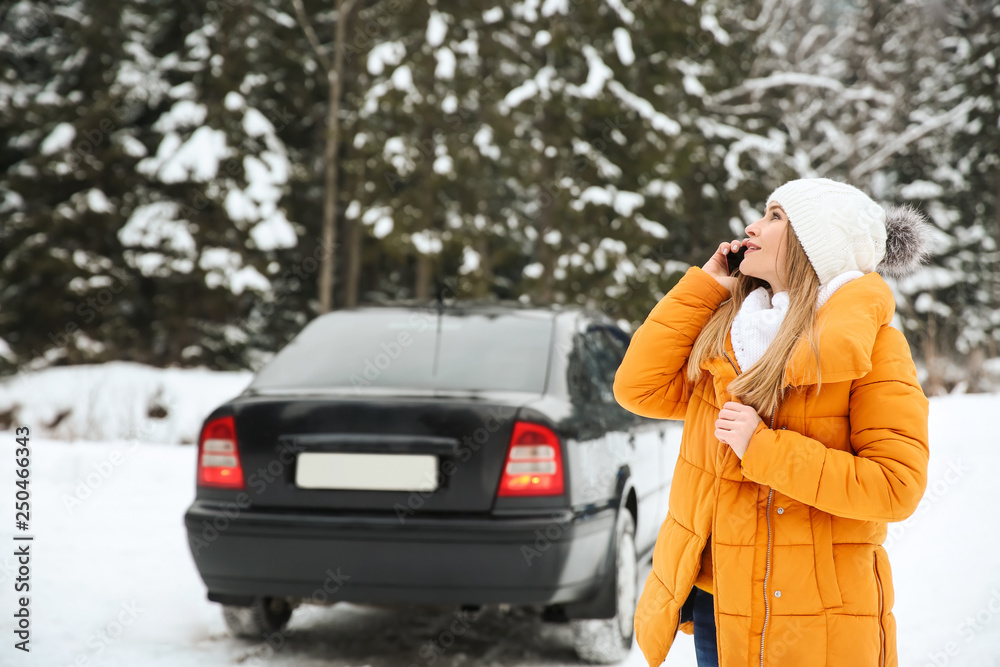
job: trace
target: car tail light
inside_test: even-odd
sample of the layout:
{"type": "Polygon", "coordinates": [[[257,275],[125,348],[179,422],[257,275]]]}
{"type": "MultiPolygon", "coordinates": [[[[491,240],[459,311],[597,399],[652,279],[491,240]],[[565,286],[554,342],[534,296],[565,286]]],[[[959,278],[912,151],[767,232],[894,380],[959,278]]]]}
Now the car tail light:
{"type": "Polygon", "coordinates": [[[515,422],[502,477],[499,485],[498,496],[538,496],[561,495],[564,490],[564,481],[560,442],[558,436],[550,429],[542,425],[519,421],[515,422]]]}
{"type": "Polygon", "coordinates": [[[199,445],[198,476],[198,485],[212,487],[232,489],[244,489],[244,482],[237,444],[234,419],[231,415],[210,421],[203,429],[199,445]]]}

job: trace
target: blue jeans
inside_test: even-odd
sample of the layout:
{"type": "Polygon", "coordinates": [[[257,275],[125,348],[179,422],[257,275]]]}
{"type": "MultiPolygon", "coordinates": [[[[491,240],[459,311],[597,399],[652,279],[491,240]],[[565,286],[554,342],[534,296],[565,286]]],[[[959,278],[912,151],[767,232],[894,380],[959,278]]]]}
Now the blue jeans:
{"type": "Polygon", "coordinates": [[[690,593],[694,596],[693,613],[694,635],[695,649],[698,667],[719,667],[717,641],[714,613],[714,596],[696,587],[690,593]]]}

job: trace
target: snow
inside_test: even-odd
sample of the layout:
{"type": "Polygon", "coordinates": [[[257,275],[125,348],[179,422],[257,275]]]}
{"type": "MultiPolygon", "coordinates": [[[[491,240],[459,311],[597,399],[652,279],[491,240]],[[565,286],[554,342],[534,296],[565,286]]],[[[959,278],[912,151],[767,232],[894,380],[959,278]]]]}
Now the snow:
{"type": "Polygon", "coordinates": [[[426,31],[426,43],[433,48],[442,44],[447,33],[447,24],[442,14],[439,12],[432,10],[430,14],[426,31]]]}
{"type": "Polygon", "coordinates": [[[370,74],[375,75],[382,74],[387,66],[394,66],[398,65],[406,54],[406,48],[401,42],[395,41],[379,43],[371,48],[367,61],[367,68],[370,74]]]}
{"type": "Polygon", "coordinates": [[[57,152],[64,150],[69,147],[76,136],[76,131],[73,125],[63,122],[56,125],[50,133],[42,142],[40,146],[40,152],[44,155],[51,155],[57,152]]]}
{"type": "Polygon", "coordinates": [[[198,95],[198,90],[193,82],[187,81],[174,86],[168,90],[167,95],[176,99],[194,99],[198,95]]]}
{"type": "Polygon", "coordinates": [[[396,90],[408,92],[407,99],[417,101],[423,98],[417,90],[413,82],[413,76],[411,68],[407,65],[401,65],[394,70],[391,77],[391,81],[396,90]]]}
{"type": "Polygon", "coordinates": [[[626,106],[634,110],[643,118],[649,121],[653,128],[670,136],[676,136],[681,132],[679,123],[660,112],[655,110],[654,106],[647,100],[636,95],[628,90],[618,81],[611,81],[608,85],[608,89],[626,106]]]}
{"type": "MultiPolygon", "coordinates": [[[[507,617],[491,607],[446,649],[435,642],[451,620],[450,610],[387,608],[341,603],[328,607],[307,605],[297,609],[287,632],[271,645],[237,640],[227,634],[218,605],[208,602],[190,556],[181,517],[193,498],[196,447],[159,444],[194,439],[207,412],[245,388],[251,374],[151,368],[124,361],[97,366],[62,367],[15,377],[0,385],[0,407],[16,399],[22,407],[15,422],[31,425],[32,532],[39,546],[32,559],[32,651],[18,659],[26,667],[73,664],[156,667],[264,664],[279,667],[392,667],[413,663],[426,648],[437,649],[435,664],[447,667],[474,664],[529,667],[575,665],[568,626],[541,623],[535,616],[515,613],[507,617]],[[55,430],[42,426],[67,407],[72,411],[55,430]],[[167,406],[167,417],[155,420],[147,415],[152,404],[167,406]]],[[[980,417],[1000,411],[1000,395],[958,395],[930,399],[931,454],[927,491],[913,517],[890,525],[886,546],[892,567],[900,665],[947,664],[986,667],[1000,654],[1000,573],[994,556],[1000,549],[1000,513],[992,496],[994,471],[1000,466],[992,425],[980,417]]],[[[695,663],[692,637],[679,632],[664,667],[690,666],[695,663]]],[[[11,553],[0,554],[0,581],[7,587],[15,566],[11,553]]],[[[13,457],[0,457],[0,478],[12,479],[13,457]]],[[[636,644],[623,666],[646,666],[636,644]]],[[[9,636],[12,622],[4,615],[0,630],[9,636]]],[[[650,571],[648,562],[639,568],[640,586],[650,571]]],[[[16,435],[5,431],[0,437],[13,444],[16,435]]]]}
{"type": "Polygon", "coordinates": [[[538,84],[533,80],[528,80],[508,92],[502,103],[505,107],[512,108],[519,106],[524,101],[531,98],[538,92],[538,84]]]}
{"type": "Polygon", "coordinates": [[[86,193],[88,207],[93,211],[99,213],[108,213],[113,211],[114,209],[104,193],[98,188],[92,188],[86,193]]]}
{"type": "Polygon", "coordinates": [[[619,190],[615,192],[615,197],[613,206],[616,212],[620,215],[627,217],[631,216],[636,208],[640,208],[644,203],[644,199],[641,194],[619,190]]]}
{"type": "MultiPolygon", "coordinates": [[[[726,45],[730,43],[731,39],[729,35],[725,30],[721,28],[715,15],[706,9],[701,15],[700,20],[700,27],[704,30],[710,32],[719,44],[726,45]]],[[[713,11],[715,7],[709,6],[713,11]]]]}
{"type": "Polygon", "coordinates": [[[115,139],[119,142],[125,154],[131,157],[142,158],[146,156],[148,152],[144,144],[136,138],[130,135],[120,133],[115,135],[115,139]]]}
{"type": "Polygon", "coordinates": [[[630,35],[628,31],[622,27],[614,28],[613,35],[614,45],[619,59],[622,64],[626,66],[631,66],[635,60],[635,56],[630,35]]]}
{"type": "Polygon", "coordinates": [[[188,221],[175,219],[179,212],[179,205],[173,202],[157,202],[138,207],[123,227],[118,230],[118,238],[125,247],[139,247],[149,249],[166,249],[184,256],[193,256],[196,250],[196,243],[189,229],[188,221]]]}
{"type": "Polygon", "coordinates": [[[258,208],[245,192],[239,189],[233,189],[228,192],[224,202],[224,206],[230,219],[236,221],[243,221],[256,220],[259,215],[258,208]]]}
{"type": "Polygon", "coordinates": [[[641,229],[652,237],[661,239],[667,237],[669,233],[666,227],[660,223],[648,219],[641,215],[636,215],[636,221],[641,229]]]}
{"type": "Polygon", "coordinates": [[[411,241],[418,252],[425,255],[436,255],[441,252],[443,245],[441,240],[436,232],[432,230],[422,230],[411,235],[411,241]]]}
{"type": "Polygon", "coordinates": [[[160,116],[153,125],[154,130],[164,133],[170,132],[186,126],[199,126],[203,124],[207,116],[207,108],[202,104],[187,100],[178,100],[168,112],[160,116]]]}
{"type": "Polygon", "coordinates": [[[614,74],[610,67],[605,64],[596,50],[591,45],[587,45],[582,49],[589,66],[587,81],[580,87],[569,85],[567,89],[571,94],[588,99],[595,99],[604,88],[606,83],[613,78],[614,74]]]}
{"type": "Polygon", "coordinates": [[[614,200],[614,194],[611,188],[604,188],[597,186],[591,186],[584,190],[577,200],[571,204],[574,210],[582,210],[586,204],[606,205],[610,206],[614,200]]]}
{"type": "Polygon", "coordinates": [[[706,93],[706,89],[704,87],[694,74],[686,73],[682,80],[682,84],[686,93],[696,97],[704,97],[706,93]]]}
{"type": "Polygon", "coordinates": [[[527,265],[523,268],[523,275],[528,278],[533,279],[537,279],[542,275],[544,268],[540,262],[534,262],[527,265]]]}
{"type": "Polygon", "coordinates": [[[230,156],[233,151],[227,146],[225,132],[206,126],[201,126],[194,131],[187,141],[183,143],[177,132],[169,131],[165,134],[160,144],[155,157],[144,159],[138,163],[137,168],[140,172],[150,176],[156,176],[164,183],[179,183],[190,179],[200,182],[204,182],[214,179],[218,171],[219,162],[230,156]]]}
{"type": "Polygon", "coordinates": [[[243,126],[244,130],[249,136],[254,137],[274,135],[275,130],[273,124],[258,109],[250,108],[244,113],[243,126]]]}
{"type": "Polygon", "coordinates": [[[498,22],[503,19],[503,10],[501,6],[497,6],[485,11],[484,11],[482,15],[484,23],[491,24],[498,22]]]}
{"type": "Polygon", "coordinates": [[[483,156],[495,160],[500,158],[501,152],[499,148],[493,141],[493,130],[491,126],[483,124],[477,131],[473,138],[473,142],[483,156]]]}
{"type": "Polygon", "coordinates": [[[0,357],[12,362],[16,360],[16,357],[13,352],[8,342],[2,338],[0,338],[0,357]]]}
{"type": "Polygon", "coordinates": [[[453,114],[458,108],[458,101],[454,94],[448,93],[441,103],[441,109],[447,114],[453,114]]]}
{"type": "MultiPolygon", "coordinates": [[[[466,245],[463,249],[463,256],[462,263],[459,269],[460,274],[465,275],[474,272],[479,269],[481,260],[480,254],[466,245]]],[[[0,354],[2,354],[2,350],[0,350],[0,354]]]]}
{"type": "Polygon", "coordinates": [[[286,217],[284,212],[280,210],[275,210],[266,218],[252,228],[250,232],[251,238],[260,250],[271,250],[283,248],[290,248],[296,246],[298,239],[296,232],[286,217]]]}
{"type": "Polygon", "coordinates": [[[635,19],[634,14],[629,9],[625,7],[622,0],[606,0],[606,4],[614,10],[623,23],[631,26],[635,19]]]}
{"type": "Polygon", "coordinates": [[[17,423],[30,425],[34,436],[64,440],[131,440],[171,444],[196,442],[202,419],[219,403],[241,392],[250,382],[251,372],[223,372],[200,369],[160,369],[136,363],[122,361],[95,365],[61,366],[33,372],[23,372],[0,382],[0,413],[12,412],[17,423]],[[166,416],[154,418],[148,415],[157,406],[165,408],[166,416]]]}
{"type": "Polygon", "coordinates": [[[683,192],[680,186],[676,183],[659,179],[654,179],[648,183],[644,189],[644,193],[648,196],[659,197],[672,204],[676,202],[681,196],[683,192]]]}
{"type": "Polygon", "coordinates": [[[229,91],[224,99],[224,105],[227,110],[231,111],[235,111],[245,107],[245,99],[242,95],[235,91],[229,91]]]}
{"type": "Polygon", "coordinates": [[[250,266],[246,266],[231,275],[230,280],[229,287],[233,294],[240,295],[245,289],[251,289],[260,293],[269,293],[272,287],[271,282],[258,271],[255,267],[250,266]]]}
{"type": "Polygon", "coordinates": [[[453,173],[453,159],[448,155],[443,155],[435,158],[433,165],[433,169],[436,174],[443,175],[447,175],[453,173]]]}
{"type": "Polygon", "coordinates": [[[126,250],[123,255],[129,266],[139,269],[140,273],[146,277],[165,277],[173,273],[179,273],[183,274],[190,273],[194,266],[193,261],[187,258],[171,258],[160,252],[143,252],[132,250],[126,250]]]}
{"type": "Polygon", "coordinates": [[[601,187],[597,186],[590,186],[580,194],[578,198],[570,204],[573,209],[579,211],[589,204],[609,206],[613,207],[616,213],[629,218],[636,209],[644,204],[644,197],[637,193],[618,190],[612,186],[601,187]]]}
{"type": "Polygon", "coordinates": [[[442,80],[450,80],[454,78],[456,63],[456,58],[453,52],[446,47],[442,47],[435,52],[437,63],[435,70],[435,78],[442,80]]]}
{"type": "Polygon", "coordinates": [[[353,199],[345,211],[345,218],[351,220],[357,219],[360,214],[361,206],[360,202],[356,199],[353,199]]]}
{"type": "Polygon", "coordinates": [[[160,168],[159,178],[166,183],[182,182],[190,178],[195,181],[206,182],[215,178],[220,161],[228,157],[233,152],[227,147],[225,132],[206,126],[198,128],[176,153],[160,168]]]}
{"type": "Polygon", "coordinates": [[[286,28],[293,29],[297,29],[297,22],[290,15],[272,8],[266,8],[267,15],[280,25],[286,28]]]}
{"type": "Polygon", "coordinates": [[[199,262],[199,267],[206,272],[205,281],[208,288],[225,287],[238,296],[247,288],[266,293],[271,289],[271,283],[252,266],[242,266],[243,260],[240,254],[227,248],[205,248],[202,252],[199,262]]]}
{"type": "Polygon", "coordinates": [[[373,207],[366,210],[361,218],[363,224],[372,227],[372,234],[375,238],[380,239],[385,238],[394,229],[394,222],[392,216],[393,209],[388,206],[382,206],[380,207],[373,207]]]}
{"type": "Polygon", "coordinates": [[[12,190],[2,191],[2,199],[0,199],[0,214],[23,209],[25,205],[25,199],[18,193],[12,190]]]}
{"type": "Polygon", "coordinates": [[[900,189],[900,196],[904,199],[914,199],[918,200],[939,198],[943,195],[944,189],[940,184],[927,181],[918,180],[907,184],[900,189]]]}
{"type": "Polygon", "coordinates": [[[506,96],[498,106],[501,113],[506,114],[513,108],[517,107],[525,101],[541,93],[542,99],[548,99],[551,84],[556,75],[555,69],[549,65],[539,69],[534,78],[528,80],[508,92],[506,96]]]}
{"type": "Polygon", "coordinates": [[[383,144],[383,156],[393,167],[399,176],[404,178],[414,171],[416,165],[414,161],[410,159],[408,150],[405,141],[400,137],[392,137],[383,144]]]}
{"type": "Polygon", "coordinates": [[[261,220],[251,230],[250,235],[259,249],[266,250],[294,247],[297,243],[297,234],[283,211],[277,207],[281,194],[281,187],[287,182],[289,170],[288,160],[284,153],[268,150],[257,156],[249,155],[244,158],[244,172],[248,184],[243,196],[227,193],[226,206],[239,216],[233,219],[243,219],[253,213],[253,207],[248,205],[248,201],[253,203],[261,220]]]}

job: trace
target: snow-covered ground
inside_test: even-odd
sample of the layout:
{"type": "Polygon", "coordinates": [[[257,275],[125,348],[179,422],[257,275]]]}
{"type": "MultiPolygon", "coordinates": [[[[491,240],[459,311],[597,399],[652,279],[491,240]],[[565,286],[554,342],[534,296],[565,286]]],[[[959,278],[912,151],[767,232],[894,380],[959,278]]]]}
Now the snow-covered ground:
{"type": "Polygon", "coordinates": [[[31,426],[33,434],[71,441],[81,440],[102,441],[121,439],[163,444],[196,443],[203,420],[214,407],[241,392],[250,382],[253,374],[248,371],[221,372],[204,369],[157,368],[132,362],[118,362],[102,364],[55,367],[36,372],[21,373],[0,383],[0,416],[6,415],[17,424],[31,426]]]}
{"type": "MultiPolygon", "coordinates": [[[[577,665],[568,628],[521,615],[505,617],[490,609],[451,642],[448,629],[454,619],[448,610],[387,609],[340,603],[331,607],[303,607],[295,612],[287,636],[277,638],[273,645],[237,640],[228,636],[217,605],[208,601],[186,545],[182,516],[194,493],[195,447],[123,440],[65,442],[32,436],[31,654],[14,650],[13,628],[15,560],[12,554],[14,432],[0,432],[0,481],[7,479],[0,539],[0,664],[46,667],[273,665],[284,667],[386,667],[484,665],[577,665]]],[[[896,612],[901,667],[997,667],[1000,663],[1000,512],[995,493],[1000,448],[990,418],[1000,413],[1000,395],[938,397],[931,402],[932,457],[927,495],[912,519],[890,526],[889,550],[896,587],[896,612]]],[[[681,634],[664,665],[693,667],[695,661],[691,636],[681,634]]],[[[240,389],[221,383],[214,397],[202,390],[205,412],[240,389]]],[[[624,666],[645,667],[641,653],[634,647],[624,666]]],[[[644,582],[648,565],[639,574],[644,582]]]]}

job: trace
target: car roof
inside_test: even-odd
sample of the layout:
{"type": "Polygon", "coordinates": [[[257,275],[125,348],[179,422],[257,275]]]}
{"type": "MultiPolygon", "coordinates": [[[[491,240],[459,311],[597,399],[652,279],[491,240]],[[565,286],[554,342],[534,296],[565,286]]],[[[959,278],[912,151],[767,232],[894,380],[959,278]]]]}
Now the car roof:
{"type": "Polygon", "coordinates": [[[441,308],[443,314],[475,314],[494,315],[534,313],[556,317],[563,314],[592,314],[585,307],[578,305],[553,304],[549,305],[528,303],[512,300],[464,299],[426,300],[408,299],[364,304],[333,312],[359,312],[367,310],[393,310],[406,311],[434,309],[441,308]]]}

